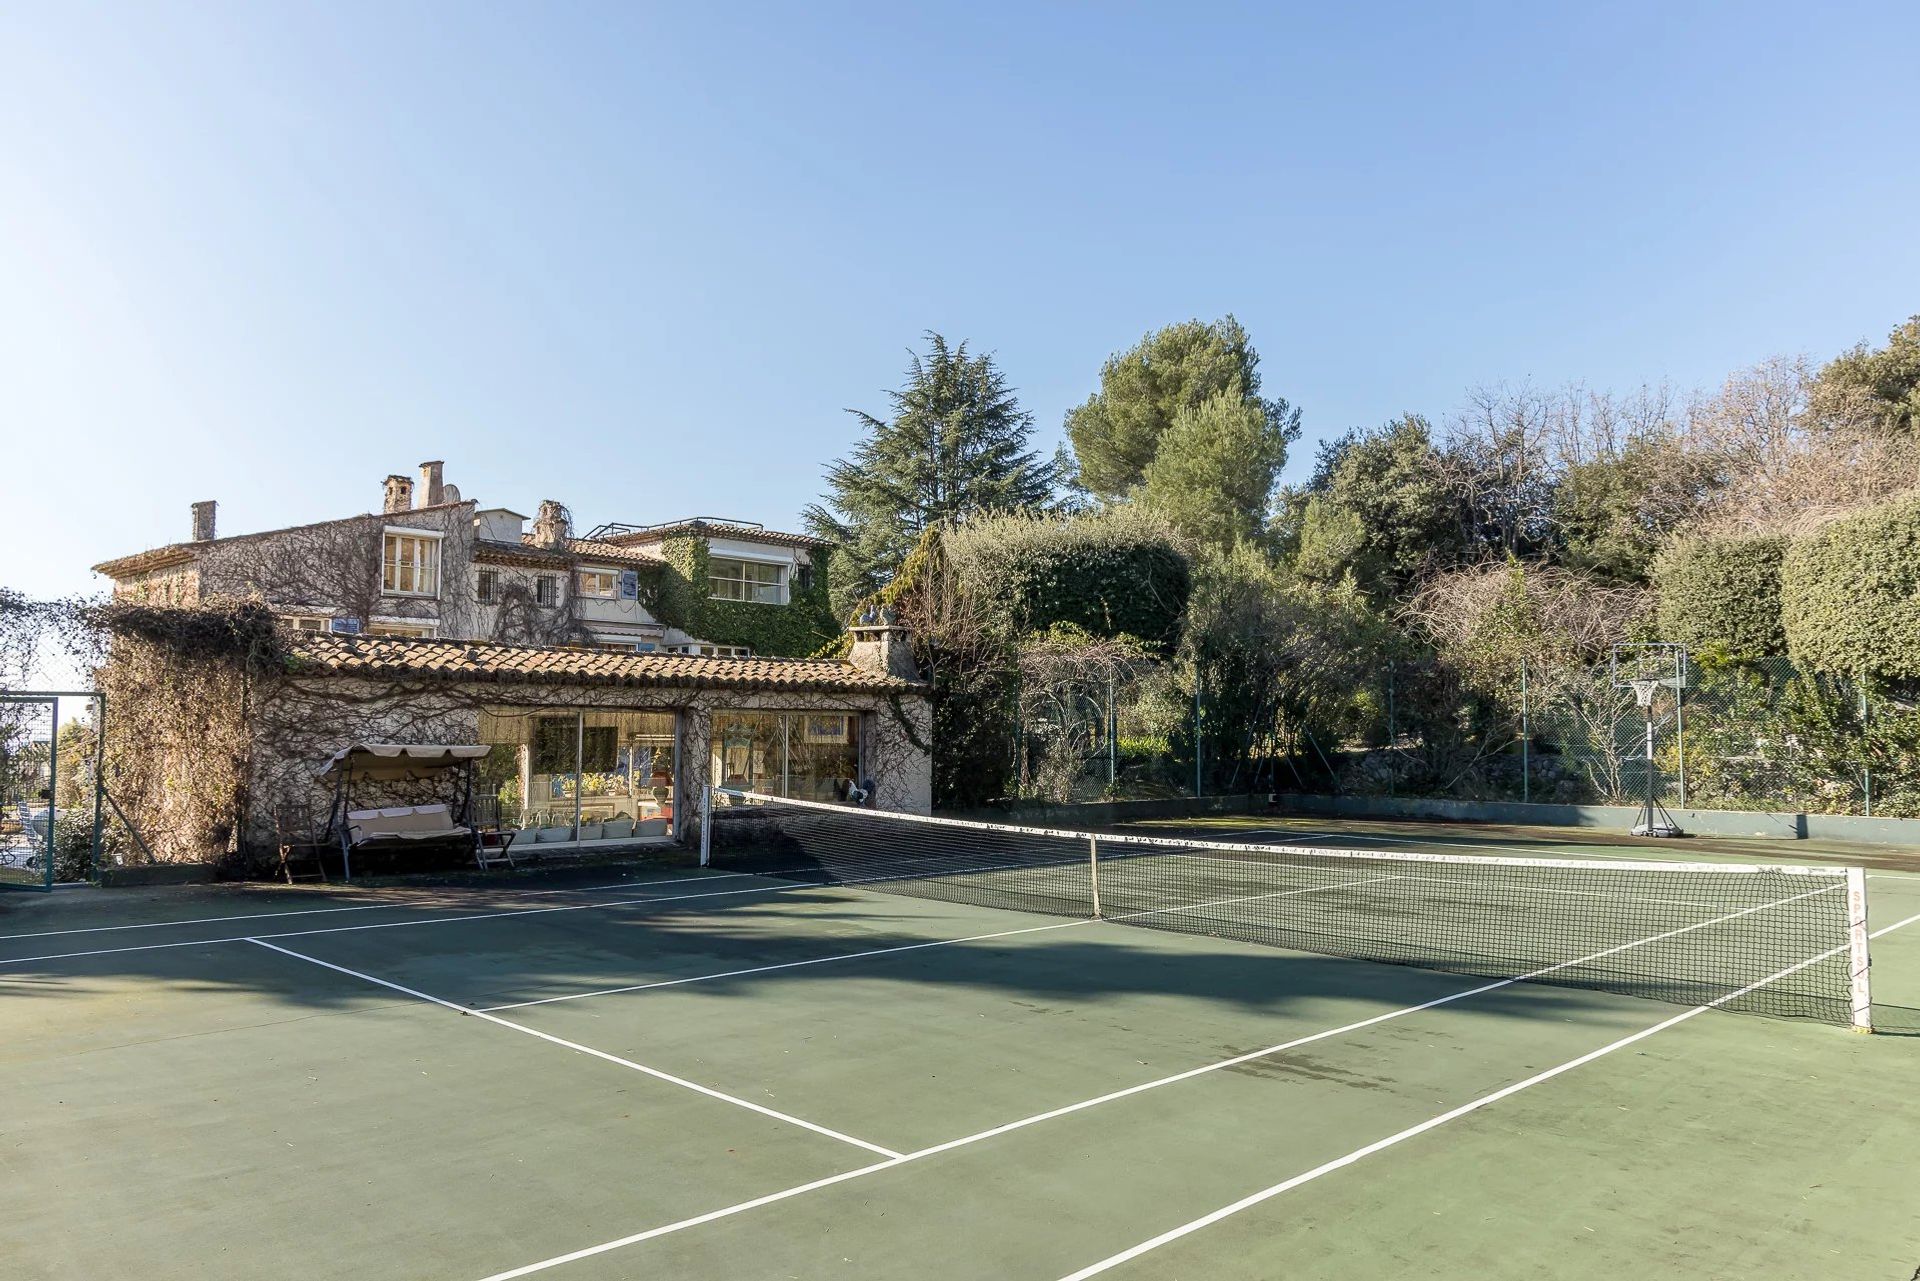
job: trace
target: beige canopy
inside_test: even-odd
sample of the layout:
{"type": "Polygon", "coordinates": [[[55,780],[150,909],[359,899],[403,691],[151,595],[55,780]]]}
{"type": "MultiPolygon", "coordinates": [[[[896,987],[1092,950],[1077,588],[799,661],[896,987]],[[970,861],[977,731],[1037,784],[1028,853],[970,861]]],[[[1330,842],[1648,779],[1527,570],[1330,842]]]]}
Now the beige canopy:
{"type": "Polygon", "coordinates": [[[460,765],[486,756],[490,749],[483,745],[356,743],[338,750],[317,773],[318,778],[327,779],[346,773],[369,779],[405,779],[429,771],[460,765]]]}

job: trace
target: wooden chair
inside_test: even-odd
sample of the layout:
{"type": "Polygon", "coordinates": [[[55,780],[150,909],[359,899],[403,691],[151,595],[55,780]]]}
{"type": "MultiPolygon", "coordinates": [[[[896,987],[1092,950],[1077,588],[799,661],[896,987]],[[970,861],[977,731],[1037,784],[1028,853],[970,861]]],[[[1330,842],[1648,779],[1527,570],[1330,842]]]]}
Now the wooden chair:
{"type": "Polygon", "coordinates": [[[276,816],[279,857],[278,873],[290,884],[303,879],[329,883],[324,864],[326,843],[317,836],[311,808],[298,803],[290,802],[280,808],[276,816]],[[305,871],[296,871],[296,867],[306,867],[305,871]]]}

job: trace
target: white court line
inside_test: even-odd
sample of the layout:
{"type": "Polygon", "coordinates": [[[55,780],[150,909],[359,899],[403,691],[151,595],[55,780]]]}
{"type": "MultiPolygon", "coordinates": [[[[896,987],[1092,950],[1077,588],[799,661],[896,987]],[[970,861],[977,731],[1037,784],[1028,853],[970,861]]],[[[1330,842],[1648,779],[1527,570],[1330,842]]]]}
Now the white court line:
{"type": "Polygon", "coordinates": [[[601,989],[480,1008],[482,1012],[495,1012],[656,989],[900,953],[1097,924],[1103,921],[1122,921],[1138,917],[1181,912],[1258,899],[1304,895],[1396,878],[1378,877],[1314,887],[1154,909],[1095,918],[1086,918],[969,936],[872,949],[686,977],[601,989]]]}
{"type": "MultiPolygon", "coordinates": [[[[1394,1010],[1105,1094],[872,1164],[702,1214],[484,1277],[481,1281],[507,1281],[704,1224],[809,1192],[960,1148],[1090,1108],[1276,1054],[1482,994],[1750,914],[1842,888],[1829,886],[1559,963],[1515,978],[1503,979],[1394,1010]]],[[[1884,934],[1910,921],[1879,931],[1884,934]]]]}
{"type": "Polygon", "coordinates": [[[652,896],[592,903],[440,917],[424,920],[391,922],[250,935],[228,936],[163,943],[0,959],[0,966],[34,962],[237,942],[249,942],[259,938],[293,938],[327,934],[406,928],[567,912],[594,910],[653,903],[664,903],[758,893],[777,893],[805,889],[833,888],[807,883],[790,882],[744,889],[664,896],[652,896]]]}
{"type": "MultiPolygon", "coordinates": [[[[1698,1006],[1518,1082],[1492,1092],[1283,1181],[1063,1277],[1059,1281],[1083,1281],[1282,1194],[1377,1153],[1666,1030],[1729,1001],[1752,992],[1847,950],[1845,944],[1792,965],[1766,978],[1698,1006]]],[[[1870,934],[1875,939],[1920,920],[1920,913],[1870,934]]]]}
{"type": "MultiPolygon", "coordinates": [[[[288,918],[333,913],[437,907],[447,905],[450,900],[435,898],[336,907],[202,917],[0,935],[0,941],[140,929],[152,929],[232,921],[288,918]]],[[[627,881],[609,884],[545,889],[511,887],[513,894],[551,894],[618,889],[634,890],[652,885],[669,885],[716,879],[736,879],[757,873],[727,872],[700,876],[627,881]]],[[[489,887],[475,887],[485,892],[489,887]]]]}
{"type": "Polygon", "coordinates": [[[461,1014],[477,1018],[641,1073],[651,1077],[889,1158],[898,1159],[902,1154],[889,1149],[634,1061],[513,1022],[488,1013],[471,1010],[439,997],[274,944],[258,937],[245,940],[280,954],[377,985],[461,1014]]]}

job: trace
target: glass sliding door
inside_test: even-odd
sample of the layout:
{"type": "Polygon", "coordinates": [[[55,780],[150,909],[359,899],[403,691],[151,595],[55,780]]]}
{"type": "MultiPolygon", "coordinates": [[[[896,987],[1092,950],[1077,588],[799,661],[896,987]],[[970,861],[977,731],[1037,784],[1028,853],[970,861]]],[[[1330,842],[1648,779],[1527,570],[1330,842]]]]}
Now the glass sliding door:
{"type": "Polygon", "coordinates": [[[482,711],[480,740],[491,749],[479,768],[484,800],[496,808],[500,825],[520,831],[515,850],[536,853],[539,845],[578,847],[601,842],[667,838],[673,836],[677,779],[677,718],[672,712],[490,707],[482,711]]]}
{"type": "Polygon", "coordinates": [[[720,787],[777,796],[828,802],[844,801],[860,774],[859,717],[839,712],[771,712],[725,711],[714,714],[714,776],[720,787]]]}

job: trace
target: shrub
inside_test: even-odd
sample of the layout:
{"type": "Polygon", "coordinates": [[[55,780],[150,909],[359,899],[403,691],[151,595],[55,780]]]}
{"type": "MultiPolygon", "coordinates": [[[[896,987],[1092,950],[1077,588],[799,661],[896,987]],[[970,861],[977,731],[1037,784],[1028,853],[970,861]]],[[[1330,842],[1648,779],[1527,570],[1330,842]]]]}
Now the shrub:
{"type": "Polygon", "coordinates": [[[1791,546],[1784,561],[1781,579],[1782,614],[1788,650],[1798,666],[1836,675],[1877,677],[1898,682],[1920,679],[1920,495],[1866,509],[1835,521],[1791,546]]]}
{"type": "Polygon", "coordinates": [[[1014,515],[973,521],[952,531],[946,540],[948,557],[968,593],[985,602],[1017,635],[1044,632],[1058,625],[1071,625],[1101,640],[1131,637],[1161,653],[1170,652],[1177,641],[1191,586],[1187,556],[1174,535],[1153,519],[1129,508],[1069,519],[1014,515]]]}
{"type": "Polygon", "coordinates": [[[1787,639],[1782,625],[1781,574],[1789,540],[1779,534],[1744,537],[1684,538],[1670,545],[1655,561],[1654,578],[1658,593],[1657,615],[1661,638],[1685,645],[1690,652],[1717,650],[1748,659],[1785,653],[1787,639]]]}

